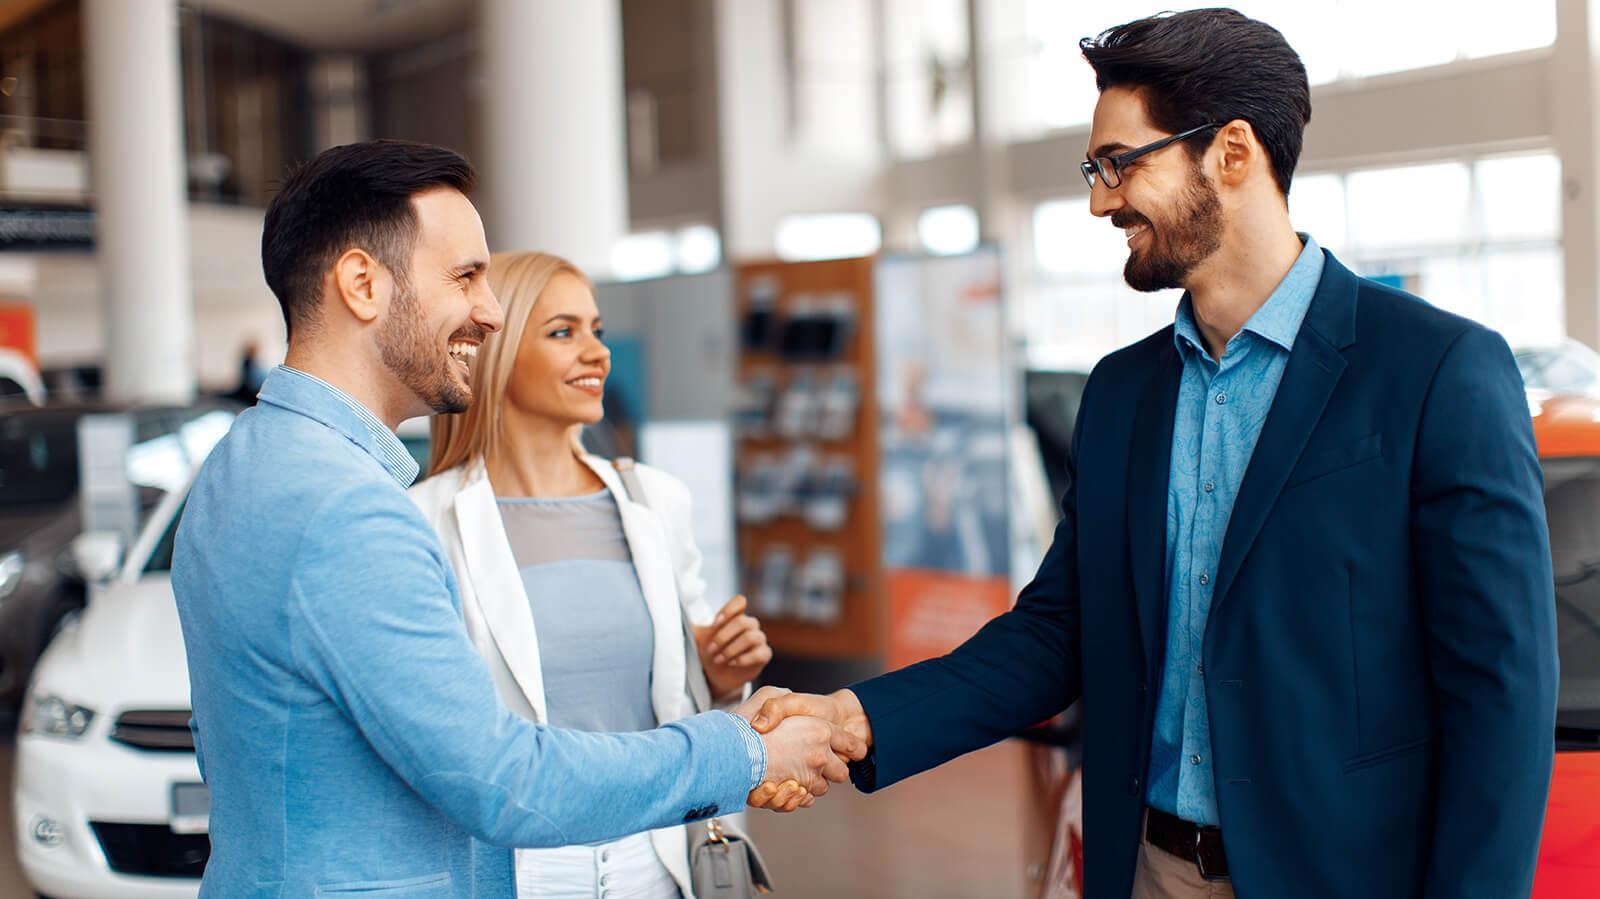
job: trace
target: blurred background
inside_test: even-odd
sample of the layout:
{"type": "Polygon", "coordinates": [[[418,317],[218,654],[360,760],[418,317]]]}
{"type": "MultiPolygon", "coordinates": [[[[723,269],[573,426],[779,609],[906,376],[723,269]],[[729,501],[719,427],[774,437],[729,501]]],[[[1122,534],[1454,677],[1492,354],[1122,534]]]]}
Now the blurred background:
{"type": "MultiPolygon", "coordinates": [[[[692,484],[713,598],[747,592],[778,653],[766,680],[814,690],[944,652],[1007,606],[1049,544],[1079,390],[1098,358],[1171,322],[1176,293],[1136,294],[1122,282],[1123,234],[1091,215],[1080,171],[1096,90],[1077,41],[1163,7],[1146,2],[1038,0],[0,0],[0,719],[0,766],[16,770],[0,822],[0,896],[193,897],[207,855],[205,804],[187,734],[187,683],[166,572],[189,476],[285,350],[283,324],[258,262],[263,210],[289,168],[329,146],[384,136],[448,145],[474,162],[490,248],[553,250],[594,275],[615,358],[606,424],[589,435],[592,447],[658,464],[692,484]]],[[[1501,331],[1519,351],[1535,400],[1595,392],[1600,324],[1600,0],[1260,0],[1235,6],[1281,29],[1309,70],[1315,110],[1289,200],[1292,220],[1353,268],[1501,331]]],[[[808,814],[751,821],[785,896],[1076,896],[1079,883],[1075,718],[1072,714],[869,800],[842,790],[808,814]]],[[[1600,595],[1563,612],[1563,668],[1593,676],[1562,686],[1575,714],[1600,708],[1600,595]]],[[[1575,565],[1600,558],[1591,493],[1570,492],[1575,565]]],[[[1559,481],[1595,486],[1598,467],[1568,462],[1559,481]]],[[[425,459],[426,425],[414,421],[401,435],[425,459]]],[[[1600,849],[1579,862],[1600,878],[1600,849]]],[[[1593,804],[1582,833],[1600,833],[1593,804]]]]}

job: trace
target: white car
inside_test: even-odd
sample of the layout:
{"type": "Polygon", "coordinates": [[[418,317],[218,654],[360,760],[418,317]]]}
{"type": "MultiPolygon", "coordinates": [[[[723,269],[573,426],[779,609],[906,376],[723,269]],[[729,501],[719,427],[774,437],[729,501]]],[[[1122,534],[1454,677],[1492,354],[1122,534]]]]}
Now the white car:
{"type": "MultiPolygon", "coordinates": [[[[207,828],[210,796],[199,775],[189,725],[189,685],[184,648],[170,578],[173,537],[197,462],[210,446],[187,455],[183,480],[168,484],[124,558],[118,538],[98,532],[79,535],[71,554],[91,586],[88,607],[49,644],[32,677],[16,745],[14,808],[18,853],[24,874],[35,890],[54,899],[194,899],[210,850],[207,828]]],[[[162,455],[130,453],[130,467],[170,478],[172,467],[155,463],[162,455]]]]}

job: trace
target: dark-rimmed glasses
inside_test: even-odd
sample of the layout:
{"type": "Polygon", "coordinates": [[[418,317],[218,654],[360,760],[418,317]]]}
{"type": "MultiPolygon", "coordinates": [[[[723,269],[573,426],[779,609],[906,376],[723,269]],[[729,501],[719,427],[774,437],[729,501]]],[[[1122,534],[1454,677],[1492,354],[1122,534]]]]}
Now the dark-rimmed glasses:
{"type": "Polygon", "coordinates": [[[1097,177],[1110,189],[1117,189],[1122,182],[1120,169],[1138,158],[1162,149],[1172,144],[1195,136],[1209,129],[1222,127],[1222,123],[1209,123],[1172,135],[1113,156],[1092,157],[1080,163],[1080,169],[1091,190],[1095,187],[1097,177]]]}

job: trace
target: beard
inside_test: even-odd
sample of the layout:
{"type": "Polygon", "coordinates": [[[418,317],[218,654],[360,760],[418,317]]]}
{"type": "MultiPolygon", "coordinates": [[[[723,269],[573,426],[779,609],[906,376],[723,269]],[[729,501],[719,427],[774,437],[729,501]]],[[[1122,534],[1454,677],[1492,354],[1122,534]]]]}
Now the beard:
{"type": "MultiPolygon", "coordinates": [[[[434,344],[414,288],[409,283],[397,284],[389,315],[379,330],[378,339],[382,361],[392,374],[436,414],[465,412],[471,400],[471,390],[459,381],[455,360],[434,344]]],[[[464,337],[475,331],[471,324],[457,334],[464,337]]]]}
{"type": "Polygon", "coordinates": [[[1120,211],[1112,217],[1113,226],[1122,227],[1142,223],[1149,228],[1150,239],[1145,250],[1132,252],[1125,265],[1124,276],[1130,287],[1141,292],[1151,292],[1180,287],[1194,268],[1216,252],[1222,242],[1222,213],[1220,201],[1214,186],[1206,179],[1196,164],[1189,182],[1178,199],[1177,208],[1169,223],[1158,230],[1147,218],[1132,210],[1120,211]]]}

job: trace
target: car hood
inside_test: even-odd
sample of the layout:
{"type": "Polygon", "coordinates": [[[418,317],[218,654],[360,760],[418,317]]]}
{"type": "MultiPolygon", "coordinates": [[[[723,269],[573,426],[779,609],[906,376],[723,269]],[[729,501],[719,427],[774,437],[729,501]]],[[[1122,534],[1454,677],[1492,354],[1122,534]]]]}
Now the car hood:
{"type": "Polygon", "coordinates": [[[189,681],[181,631],[169,576],[148,576],[136,582],[116,582],[97,594],[79,618],[51,643],[34,675],[34,687],[108,715],[127,708],[174,709],[189,708],[189,681]]]}

